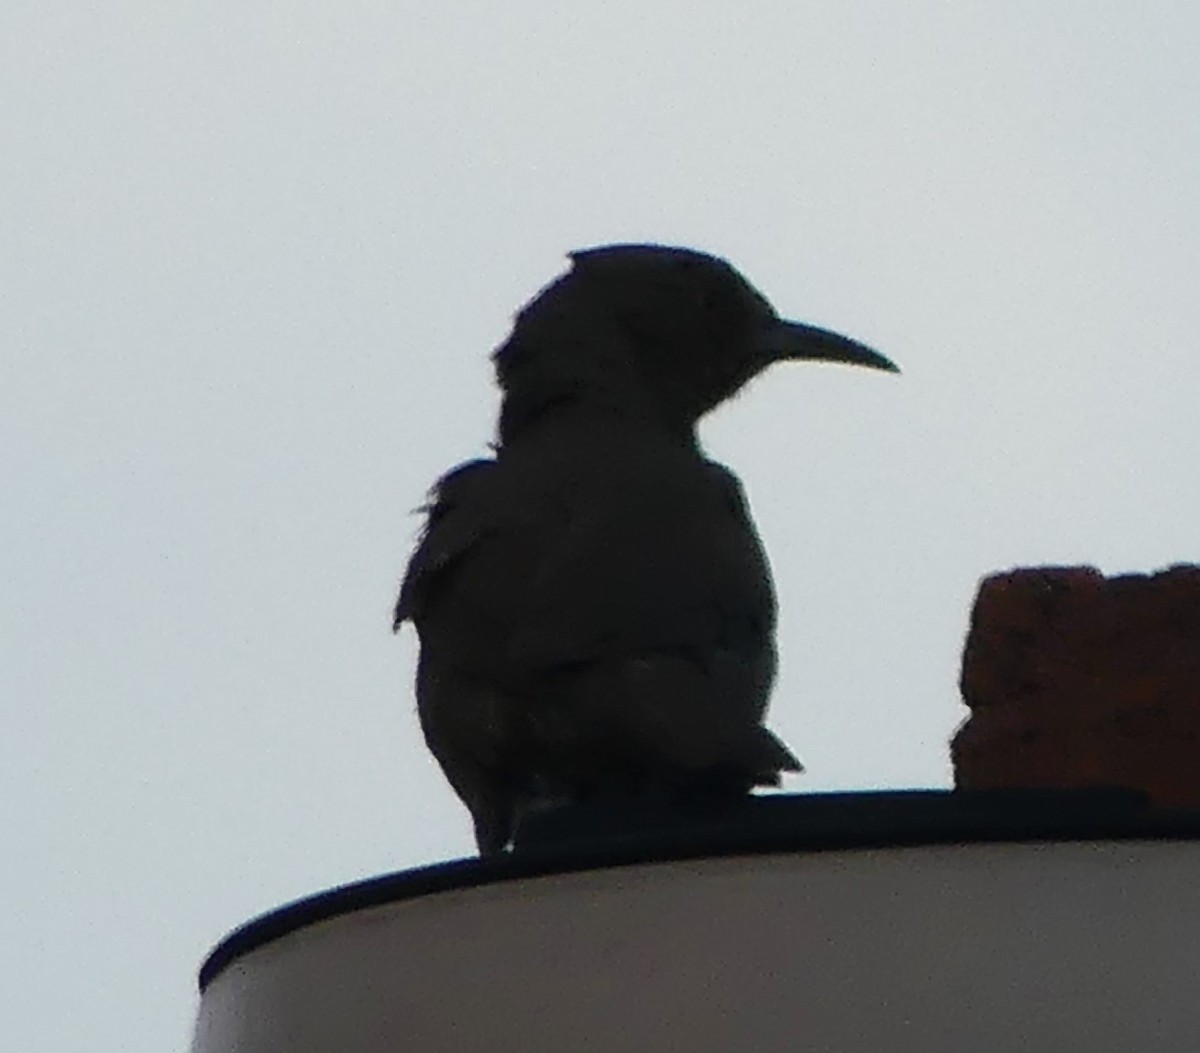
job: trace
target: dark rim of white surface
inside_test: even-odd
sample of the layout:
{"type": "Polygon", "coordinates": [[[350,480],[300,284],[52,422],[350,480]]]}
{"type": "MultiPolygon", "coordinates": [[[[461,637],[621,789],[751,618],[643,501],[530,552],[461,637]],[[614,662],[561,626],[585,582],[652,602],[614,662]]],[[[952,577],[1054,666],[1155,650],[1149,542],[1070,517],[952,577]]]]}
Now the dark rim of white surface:
{"type": "Polygon", "coordinates": [[[1107,788],[1082,790],[1018,790],[972,791],[922,790],[761,796],[693,813],[641,805],[580,807],[544,812],[524,823],[513,851],[489,859],[467,858],[389,874],[331,889],[275,909],[234,930],[212,950],[198,974],[201,993],[231,963],[253,950],[297,930],[337,916],[389,903],[445,892],[529,878],[630,865],[718,857],[795,853],[842,849],[998,842],[1144,839],[1200,839],[1200,813],[1153,809],[1145,795],[1135,791],[1107,788]]]}

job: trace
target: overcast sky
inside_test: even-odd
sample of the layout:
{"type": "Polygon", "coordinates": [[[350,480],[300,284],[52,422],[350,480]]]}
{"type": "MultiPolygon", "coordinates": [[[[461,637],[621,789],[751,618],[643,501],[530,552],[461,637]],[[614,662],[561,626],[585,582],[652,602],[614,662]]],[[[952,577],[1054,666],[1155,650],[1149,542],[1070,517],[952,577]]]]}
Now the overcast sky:
{"type": "Polygon", "coordinates": [[[486,450],[496,402],[487,358],[516,308],[562,268],[566,250],[610,241],[659,240],[727,254],[786,314],[846,331],[901,363],[902,377],[829,366],[778,366],[704,426],[707,450],[741,474],[778,577],[782,668],[770,720],[809,766],[792,790],[948,785],[947,740],[960,719],[956,665],[977,578],[1017,564],[1089,562],[1117,572],[1200,558],[1197,472],[1200,304],[1200,7],[1183,3],[1019,2],[524,3],[6,2],[0,17],[0,525],[3,871],[0,1014],[12,1050],[159,1052],[187,1047],[198,962],[224,932],[261,910],[333,884],[470,852],[469,823],[420,743],[410,688],[415,641],[389,633],[389,611],[427,485],[447,466],[486,450]]]}

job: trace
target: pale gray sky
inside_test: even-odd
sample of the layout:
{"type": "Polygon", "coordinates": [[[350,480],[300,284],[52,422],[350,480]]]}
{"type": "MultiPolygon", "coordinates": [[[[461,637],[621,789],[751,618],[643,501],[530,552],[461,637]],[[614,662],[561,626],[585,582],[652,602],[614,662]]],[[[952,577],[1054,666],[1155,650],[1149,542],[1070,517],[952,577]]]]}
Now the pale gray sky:
{"type": "Polygon", "coordinates": [[[1200,10],[1190,3],[972,2],[557,3],[75,3],[8,0],[0,17],[0,379],[2,803],[9,860],[2,877],[0,1017],[10,1049],[158,1053],[187,1045],[197,966],[211,943],[250,915],[324,886],[469,852],[467,819],[422,748],[410,698],[413,640],[389,634],[389,604],[419,521],[409,514],[440,470],[485,449],[495,404],[487,358],[514,309],[561,268],[565,250],[618,239],[679,242],[730,256],[785,312],[866,339],[905,367],[901,378],[832,367],[777,367],[705,427],[709,451],[742,474],[779,580],[782,670],[771,721],[810,766],[793,790],[947,784],[946,741],[959,719],[956,662],[977,577],[1018,563],[1091,561],[1112,572],[1198,559],[1197,419],[1200,244],[1200,10]]]}

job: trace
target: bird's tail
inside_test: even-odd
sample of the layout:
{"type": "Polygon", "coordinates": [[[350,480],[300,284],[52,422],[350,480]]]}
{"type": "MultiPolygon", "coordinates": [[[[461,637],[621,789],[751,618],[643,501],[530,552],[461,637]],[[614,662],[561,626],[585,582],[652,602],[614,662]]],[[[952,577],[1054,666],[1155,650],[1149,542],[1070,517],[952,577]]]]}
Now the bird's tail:
{"type": "Polygon", "coordinates": [[[783,772],[799,773],[804,771],[804,766],[786,745],[775,734],[765,727],[760,727],[756,747],[756,768],[753,786],[780,786],[783,772]]]}

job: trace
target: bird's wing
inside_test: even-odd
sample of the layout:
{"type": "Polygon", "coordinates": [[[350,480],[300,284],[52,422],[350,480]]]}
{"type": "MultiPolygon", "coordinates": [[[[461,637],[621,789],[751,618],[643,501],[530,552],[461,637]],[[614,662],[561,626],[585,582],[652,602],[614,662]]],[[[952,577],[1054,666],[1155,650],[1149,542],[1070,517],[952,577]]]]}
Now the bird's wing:
{"type": "Polygon", "coordinates": [[[428,516],[419,542],[406,570],[394,612],[393,628],[397,631],[405,621],[418,619],[436,594],[440,579],[453,572],[455,567],[486,534],[492,525],[487,518],[478,515],[479,496],[487,491],[496,467],[495,461],[477,460],[462,464],[439,479],[431,491],[429,500],[422,509],[428,516]]]}

